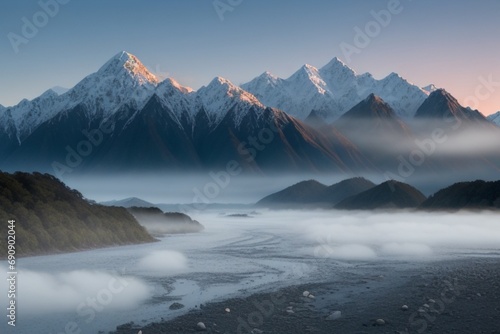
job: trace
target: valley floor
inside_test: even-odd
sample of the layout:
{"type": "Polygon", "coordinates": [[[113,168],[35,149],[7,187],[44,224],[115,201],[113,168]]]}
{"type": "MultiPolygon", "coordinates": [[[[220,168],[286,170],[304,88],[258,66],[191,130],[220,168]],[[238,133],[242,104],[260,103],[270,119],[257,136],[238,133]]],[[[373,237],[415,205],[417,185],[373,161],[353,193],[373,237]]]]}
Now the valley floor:
{"type": "Polygon", "coordinates": [[[372,268],[356,275],[351,272],[320,283],[291,286],[272,292],[256,294],[243,298],[237,298],[200,306],[195,310],[169,321],[141,326],[130,324],[119,326],[114,334],[137,334],[140,329],[143,334],[156,333],[192,333],[198,331],[197,324],[203,322],[207,333],[255,333],[293,334],[298,333],[365,333],[423,333],[458,334],[500,333],[500,260],[496,257],[476,256],[415,265],[408,263],[398,266],[393,263],[374,263],[372,268]],[[325,320],[335,311],[342,311],[339,319],[325,320]],[[315,298],[303,298],[304,291],[309,291],[315,298]],[[377,323],[377,319],[383,319],[385,324],[377,323]],[[407,304],[407,311],[401,308],[407,304]]]}

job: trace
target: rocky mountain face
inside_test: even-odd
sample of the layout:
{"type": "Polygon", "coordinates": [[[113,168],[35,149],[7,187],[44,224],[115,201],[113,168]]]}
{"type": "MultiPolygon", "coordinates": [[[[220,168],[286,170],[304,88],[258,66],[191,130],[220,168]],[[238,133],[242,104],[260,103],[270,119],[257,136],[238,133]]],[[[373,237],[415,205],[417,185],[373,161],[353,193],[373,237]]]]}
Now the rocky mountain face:
{"type": "MultiPolygon", "coordinates": [[[[463,107],[448,93],[431,85],[421,90],[394,73],[381,80],[376,80],[369,74],[359,75],[336,58],[319,70],[307,64],[288,79],[280,79],[267,72],[239,88],[226,79],[218,77],[196,92],[170,78],[160,82],[132,53],[120,52],[103,65],[98,71],[86,77],[70,90],[49,91],[30,101],[24,100],[14,107],[0,107],[0,169],[13,171],[18,170],[49,172],[59,176],[71,173],[156,171],[189,171],[231,168],[237,173],[243,169],[257,173],[278,172],[378,172],[401,163],[391,153],[381,154],[377,148],[393,147],[402,142],[414,142],[413,123],[418,121],[426,129],[429,121],[456,118],[474,125],[491,124],[478,112],[463,107]]],[[[424,170],[431,165],[428,158],[424,170]]]]}

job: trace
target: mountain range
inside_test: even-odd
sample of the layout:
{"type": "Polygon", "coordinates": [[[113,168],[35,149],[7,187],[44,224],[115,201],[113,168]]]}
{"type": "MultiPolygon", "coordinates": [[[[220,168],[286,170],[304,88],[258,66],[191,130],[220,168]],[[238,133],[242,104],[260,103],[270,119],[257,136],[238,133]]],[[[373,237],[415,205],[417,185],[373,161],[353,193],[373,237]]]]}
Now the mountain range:
{"type": "Polygon", "coordinates": [[[256,203],[256,207],[263,207],[271,209],[319,209],[359,210],[402,209],[441,210],[498,210],[500,206],[500,181],[493,181],[489,182],[481,180],[469,182],[459,182],[439,190],[427,198],[421,191],[409,184],[393,180],[389,180],[377,185],[363,178],[350,178],[330,186],[324,185],[315,180],[309,180],[300,182],[263,198],[256,203]]]}
{"type": "Polygon", "coordinates": [[[307,64],[286,80],[266,73],[239,87],[219,76],[197,91],[181,85],[172,78],[161,81],[144,66],[136,56],[126,52],[120,52],[103,65],[98,71],[86,77],[70,90],[49,90],[31,101],[24,100],[14,107],[0,107],[0,168],[4,170],[38,170],[62,176],[67,173],[96,172],[174,170],[183,171],[227,168],[251,170],[258,173],[272,171],[323,171],[327,172],[378,171],[387,165],[361,144],[352,129],[375,136],[373,141],[378,141],[378,133],[387,133],[387,127],[408,138],[412,136],[408,122],[432,115],[437,119],[448,113],[467,122],[491,124],[480,112],[461,107],[450,94],[431,85],[420,89],[394,73],[381,80],[376,80],[369,74],[358,75],[336,58],[319,70],[307,64]],[[361,126],[360,116],[369,120],[367,125],[361,126]],[[318,120],[315,125],[305,121],[312,118],[318,120]]]}
{"type": "Polygon", "coordinates": [[[267,72],[247,83],[242,85],[242,88],[253,94],[263,103],[269,106],[278,108],[285,111],[291,115],[300,119],[305,119],[312,111],[328,122],[334,121],[360,101],[370,94],[375,94],[391,105],[398,115],[403,118],[411,118],[430,93],[437,89],[432,84],[423,89],[410,83],[394,72],[381,80],[377,80],[369,73],[359,75],[337,58],[334,58],[322,68],[318,69],[310,65],[305,65],[287,79],[279,78],[267,72]]]}

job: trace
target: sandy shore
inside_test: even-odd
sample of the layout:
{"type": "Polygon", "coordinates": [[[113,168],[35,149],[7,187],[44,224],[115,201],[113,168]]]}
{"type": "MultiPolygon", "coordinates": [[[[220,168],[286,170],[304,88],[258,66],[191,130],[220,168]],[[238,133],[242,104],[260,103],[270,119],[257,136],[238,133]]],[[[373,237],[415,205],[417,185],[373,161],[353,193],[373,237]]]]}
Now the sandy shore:
{"type": "Polygon", "coordinates": [[[189,333],[198,332],[236,334],[261,333],[291,334],[308,333],[425,333],[458,334],[500,333],[500,259],[479,257],[430,263],[398,270],[393,265],[385,266],[381,263],[373,264],[373,270],[369,275],[357,276],[340,281],[288,287],[271,293],[256,294],[246,298],[237,298],[205,305],[173,320],[144,326],[129,324],[119,326],[115,334],[137,334],[140,329],[143,334],[158,333],[189,333]],[[197,326],[200,321],[205,325],[205,331],[197,326]],[[315,297],[304,297],[305,290],[315,297]]]}

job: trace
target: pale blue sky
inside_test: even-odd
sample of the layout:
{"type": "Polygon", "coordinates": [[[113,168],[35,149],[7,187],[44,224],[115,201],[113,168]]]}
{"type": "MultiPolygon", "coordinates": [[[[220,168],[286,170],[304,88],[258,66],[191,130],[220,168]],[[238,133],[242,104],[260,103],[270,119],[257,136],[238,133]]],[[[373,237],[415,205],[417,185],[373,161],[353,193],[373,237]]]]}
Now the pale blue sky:
{"type": "MultiPolygon", "coordinates": [[[[238,4],[224,13],[222,21],[215,9],[213,0],[172,0],[166,1],[138,0],[72,0],[60,7],[59,12],[44,25],[40,2],[33,0],[4,0],[0,4],[0,104],[7,106],[15,104],[24,97],[33,98],[52,86],[72,87],[85,76],[95,71],[112,56],[124,49],[136,55],[154,72],[167,73],[182,83],[196,89],[207,83],[215,76],[223,76],[237,84],[243,83],[267,70],[286,78],[306,62],[320,68],[336,55],[359,73],[369,71],[378,79],[394,71],[419,86],[433,83],[448,90],[461,101],[478,102],[477,107],[486,114],[500,110],[500,19],[500,1],[488,0],[477,2],[461,0],[400,0],[397,14],[392,15],[391,22],[372,38],[366,47],[359,48],[360,52],[347,59],[340,46],[343,42],[354,45],[355,27],[363,29],[373,19],[371,11],[387,10],[390,0],[340,0],[336,1],[314,0],[219,0],[220,2],[238,4]],[[22,36],[23,16],[33,23],[33,16],[38,19],[41,26],[33,37],[27,38],[28,43],[18,45],[19,53],[15,52],[9,39],[9,32],[22,36]],[[479,77],[494,82],[484,87],[479,77]]],[[[57,0],[40,0],[45,3],[57,0]]]]}

